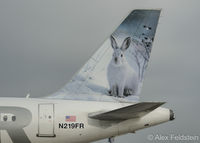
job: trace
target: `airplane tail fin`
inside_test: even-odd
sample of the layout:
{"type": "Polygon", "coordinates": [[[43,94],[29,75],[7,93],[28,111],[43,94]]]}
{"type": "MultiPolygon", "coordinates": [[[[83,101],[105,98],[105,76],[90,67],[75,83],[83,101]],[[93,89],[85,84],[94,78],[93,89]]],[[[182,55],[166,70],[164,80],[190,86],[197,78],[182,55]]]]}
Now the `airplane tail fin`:
{"type": "Polygon", "coordinates": [[[75,74],[70,82],[68,82],[66,86],[54,94],[48,98],[74,99],[81,100],[106,101],[123,101],[121,102],[130,101],[138,101],[144,77],[144,74],[148,64],[158,22],[161,10],[133,10],[112,34],[112,36],[104,42],[104,43],[97,51],[80,70],[77,74],[75,74]]]}

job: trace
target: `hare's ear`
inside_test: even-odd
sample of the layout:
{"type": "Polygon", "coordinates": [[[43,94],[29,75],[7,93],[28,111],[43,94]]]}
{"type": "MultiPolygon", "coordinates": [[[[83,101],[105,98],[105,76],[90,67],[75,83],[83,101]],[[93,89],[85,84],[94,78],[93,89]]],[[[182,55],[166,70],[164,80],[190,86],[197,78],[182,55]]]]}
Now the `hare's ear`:
{"type": "Polygon", "coordinates": [[[127,47],[129,47],[131,42],[131,38],[129,37],[127,37],[123,42],[121,48],[122,51],[126,51],[125,50],[129,48],[127,47]]]}
{"type": "Polygon", "coordinates": [[[117,49],[117,44],[115,39],[112,35],[110,36],[111,44],[113,49],[117,49]]]}

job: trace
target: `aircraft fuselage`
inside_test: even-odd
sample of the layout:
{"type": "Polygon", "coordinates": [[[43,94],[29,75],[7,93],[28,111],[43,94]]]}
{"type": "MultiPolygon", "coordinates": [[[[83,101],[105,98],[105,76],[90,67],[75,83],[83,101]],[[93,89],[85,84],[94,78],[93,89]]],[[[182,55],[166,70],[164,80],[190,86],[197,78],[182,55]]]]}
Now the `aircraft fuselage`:
{"type": "Polygon", "coordinates": [[[124,134],[127,133],[132,133],[137,130],[165,122],[170,120],[170,110],[165,108],[160,107],[140,118],[136,118],[132,119],[115,121],[106,121],[88,118],[89,113],[100,111],[107,111],[116,109],[133,104],[134,103],[121,103],[103,102],[83,101],[61,100],[50,99],[18,98],[1,98],[0,101],[0,143],[7,143],[11,142],[16,143],[38,143],[42,142],[55,143],[80,143],[89,142],[124,134]]]}

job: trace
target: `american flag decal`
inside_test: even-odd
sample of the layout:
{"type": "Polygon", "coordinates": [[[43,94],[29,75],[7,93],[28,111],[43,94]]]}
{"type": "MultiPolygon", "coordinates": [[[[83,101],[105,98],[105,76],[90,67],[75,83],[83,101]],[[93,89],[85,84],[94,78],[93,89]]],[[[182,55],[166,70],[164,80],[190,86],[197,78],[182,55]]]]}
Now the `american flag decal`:
{"type": "Polygon", "coordinates": [[[65,116],[65,121],[68,122],[76,122],[76,116],[65,116]]]}

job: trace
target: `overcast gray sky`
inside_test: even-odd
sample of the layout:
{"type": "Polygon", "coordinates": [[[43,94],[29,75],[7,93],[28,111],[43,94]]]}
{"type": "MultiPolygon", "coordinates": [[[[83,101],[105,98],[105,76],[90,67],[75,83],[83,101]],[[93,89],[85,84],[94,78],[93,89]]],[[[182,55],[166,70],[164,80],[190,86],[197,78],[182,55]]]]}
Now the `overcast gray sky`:
{"type": "MultiPolygon", "coordinates": [[[[31,91],[31,97],[36,97],[45,96],[54,92],[63,86],[100,46],[103,42],[114,30],[132,9],[151,8],[162,8],[162,12],[157,31],[149,65],[146,75],[141,96],[143,101],[165,101],[168,103],[163,106],[173,109],[176,114],[176,120],[154,127],[136,132],[136,134],[129,134],[116,138],[116,143],[151,142],[146,137],[150,134],[156,134],[167,135],[169,134],[200,135],[199,120],[200,98],[199,94],[200,76],[200,67],[198,62],[200,61],[200,49],[199,45],[200,35],[200,0],[109,0],[83,0],[53,0],[36,0],[32,1],[22,0],[0,0],[0,97],[25,97],[28,92],[31,91]]],[[[170,142],[178,142],[176,141],[167,141],[170,142]]],[[[101,143],[106,141],[98,141],[101,143]]]]}

